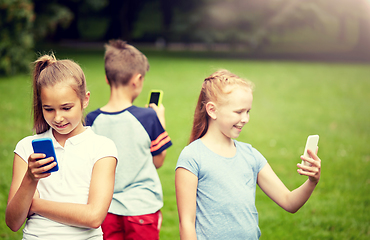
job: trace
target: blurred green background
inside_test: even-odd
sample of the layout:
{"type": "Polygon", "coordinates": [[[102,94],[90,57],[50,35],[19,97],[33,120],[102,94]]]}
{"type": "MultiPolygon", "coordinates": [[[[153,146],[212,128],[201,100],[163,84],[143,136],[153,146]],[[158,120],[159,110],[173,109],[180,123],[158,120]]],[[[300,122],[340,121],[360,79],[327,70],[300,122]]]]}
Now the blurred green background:
{"type": "MultiPolygon", "coordinates": [[[[288,0],[223,0],[174,1],[166,0],[127,0],[119,1],[97,0],[0,0],[0,206],[0,219],[4,219],[7,197],[11,180],[13,151],[17,142],[25,136],[32,134],[30,64],[41,54],[53,51],[58,59],[69,58],[80,64],[86,75],[91,96],[88,112],[102,106],[108,101],[109,89],[104,80],[104,43],[113,38],[121,38],[138,47],[149,58],[150,66],[142,93],[134,103],[139,106],[144,106],[150,89],[161,89],[165,92],[163,102],[166,109],[166,126],[174,144],[169,150],[164,166],[158,170],[163,186],[165,205],[163,209],[164,219],[160,239],[168,240],[179,239],[174,183],[174,170],[179,153],[188,143],[194,109],[203,79],[219,68],[225,68],[254,82],[256,87],[250,121],[237,140],[250,143],[264,155],[283,182],[292,190],[304,182],[305,178],[296,173],[296,163],[300,161],[307,135],[320,134],[319,156],[322,160],[322,175],[320,183],[310,199],[302,209],[295,214],[286,213],[257,188],[257,206],[259,213],[262,239],[370,239],[370,147],[370,94],[370,0],[314,0],[310,1],[288,0]]],[[[21,239],[22,231],[14,233],[0,220],[0,239],[21,239]]]]}
{"type": "MultiPolygon", "coordinates": [[[[281,209],[257,188],[257,206],[260,216],[261,239],[369,239],[370,235],[370,176],[370,151],[368,146],[370,138],[370,95],[368,94],[370,69],[369,64],[352,64],[297,61],[266,61],[213,58],[199,54],[159,53],[155,51],[142,49],[150,61],[151,68],[146,77],[142,93],[134,103],[139,106],[144,106],[150,89],[162,89],[164,93],[163,103],[166,109],[166,125],[173,142],[163,166],[159,171],[163,187],[165,204],[162,210],[164,218],[160,239],[168,240],[179,239],[178,230],[178,220],[174,184],[174,169],[180,152],[187,144],[190,132],[193,113],[203,79],[217,69],[225,68],[256,83],[253,107],[250,121],[237,140],[250,143],[264,155],[283,182],[292,190],[304,182],[306,178],[296,173],[296,167],[308,134],[320,134],[319,156],[322,160],[322,176],[320,182],[312,196],[303,208],[293,215],[281,209]]],[[[18,76],[0,78],[0,179],[0,218],[4,219],[7,196],[11,180],[13,149],[20,139],[31,134],[31,82],[29,74],[16,75],[18,76]]],[[[81,65],[86,75],[91,96],[91,100],[87,111],[91,111],[105,104],[109,97],[109,88],[104,81],[103,51],[85,51],[73,49],[55,49],[57,58],[72,58],[81,65]]],[[[21,239],[21,231],[12,234],[3,221],[0,221],[0,239],[21,239]]]]}
{"type": "Polygon", "coordinates": [[[123,0],[119,1],[105,0],[0,0],[0,74],[10,75],[27,70],[28,64],[34,57],[34,52],[37,46],[49,43],[87,47],[97,42],[101,43],[114,38],[120,38],[131,43],[146,45],[164,51],[174,51],[185,50],[189,51],[232,52],[243,58],[283,59],[304,59],[370,61],[370,0],[312,0],[308,1],[294,0],[189,0],[123,0]]]}

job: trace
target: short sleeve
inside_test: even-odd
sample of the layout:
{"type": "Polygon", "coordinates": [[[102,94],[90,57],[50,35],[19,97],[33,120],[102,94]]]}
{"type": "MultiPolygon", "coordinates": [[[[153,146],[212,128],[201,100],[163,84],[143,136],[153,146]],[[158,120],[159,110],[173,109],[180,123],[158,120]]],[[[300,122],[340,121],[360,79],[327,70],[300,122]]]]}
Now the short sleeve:
{"type": "Polygon", "coordinates": [[[118,155],[116,146],[112,140],[106,137],[100,136],[99,135],[99,139],[97,142],[96,140],[97,144],[94,149],[95,149],[94,160],[95,162],[99,160],[100,159],[107,157],[113,157],[117,159],[118,162],[118,158],[117,155],[118,155]]]}
{"type": "Polygon", "coordinates": [[[191,172],[199,178],[199,163],[195,155],[196,153],[196,151],[192,151],[190,147],[188,146],[184,148],[180,154],[176,167],[176,169],[179,168],[183,168],[191,172]]]}
{"type": "Polygon", "coordinates": [[[20,156],[26,163],[28,162],[28,158],[33,152],[32,146],[31,142],[33,138],[32,136],[29,136],[24,138],[18,142],[15,148],[14,153],[20,156]]]}
{"type": "Polygon", "coordinates": [[[166,149],[172,145],[171,139],[168,134],[165,130],[160,122],[156,113],[152,108],[142,108],[131,106],[128,110],[134,115],[144,128],[148,134],[151,141],[150,149],[152,156],[156,156],[166,149]]]}
{"type": "Polygon", "coordinates": [[[256,149],[252,147],[252,153],[256,160],[256,166],[257,172],[260,172],[265,165],[266,165],[267,161],[263,155],[256,149]]]}

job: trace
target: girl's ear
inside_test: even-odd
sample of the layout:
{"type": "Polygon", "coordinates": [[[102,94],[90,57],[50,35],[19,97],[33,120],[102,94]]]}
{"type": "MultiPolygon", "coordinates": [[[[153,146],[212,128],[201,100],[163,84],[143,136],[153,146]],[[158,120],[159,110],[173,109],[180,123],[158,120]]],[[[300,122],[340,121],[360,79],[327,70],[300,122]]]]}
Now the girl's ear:
{"type": "Polygon", "coordinates": [[[206,105],[206,109],[207,113],[210,117],[211,118],[214,120],[218,119],[217,118],[216,111],[217,113],[217,108],[216,104],[212,102],[208,102],[206,105]]]}
{"type": "Polygon", "coordinates": [[[85,96],[85,97],[83,101],[83,109],[84,109],[88,106],[90,97],[90,92],[88,91],[85,96]]]}

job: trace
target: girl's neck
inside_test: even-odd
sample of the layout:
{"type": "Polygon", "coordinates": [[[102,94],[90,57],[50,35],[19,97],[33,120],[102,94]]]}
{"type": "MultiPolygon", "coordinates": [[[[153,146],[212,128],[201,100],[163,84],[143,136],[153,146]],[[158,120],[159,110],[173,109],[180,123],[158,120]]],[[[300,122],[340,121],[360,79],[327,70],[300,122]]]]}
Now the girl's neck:
{"type": "Polygon", "coordinates": [[[201,138],[201,140],[205,146],[215,153],[221,156],[228,158],[234,157],[236,153],[236,147],[233,140],[219,133],[217,133],[208,130],[206,134],[201,138]]]}

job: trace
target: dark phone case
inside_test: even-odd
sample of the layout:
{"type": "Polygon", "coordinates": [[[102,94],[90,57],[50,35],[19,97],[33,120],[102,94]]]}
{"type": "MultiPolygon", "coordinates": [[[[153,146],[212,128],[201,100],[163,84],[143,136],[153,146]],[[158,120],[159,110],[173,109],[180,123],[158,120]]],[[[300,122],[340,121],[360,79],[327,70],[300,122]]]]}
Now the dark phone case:
{"type": "Polygon", "coordinates": [[[56,155],[54,149],[53,143],[51,138],[39,138],[41,139],[36,139],[32,141],[32,145],[33,147],[34,153],[43,153],[47,156],[44,158],[53,157],[54,157],[54,160],[57,164],[56,166],[49,170],[44,173],[49,173],[54,172],[59,170],[58,163],[57,162],[56,155]]]}
{"type": "Polygon", "coordinates": [[[149,104],[151,103],[155,103],[158,107],[158,104],[160,93],[158,92],[152,92],[150,98],[149,104]]]}
{"type": "Polygon", "coordinates": [[[150,103],[155,103],[158,107],[162,102],[163,95],[163,91],[161,90],[151,90],[149,93],[148,101],[148,105],[152,104],[150,103]]]}

